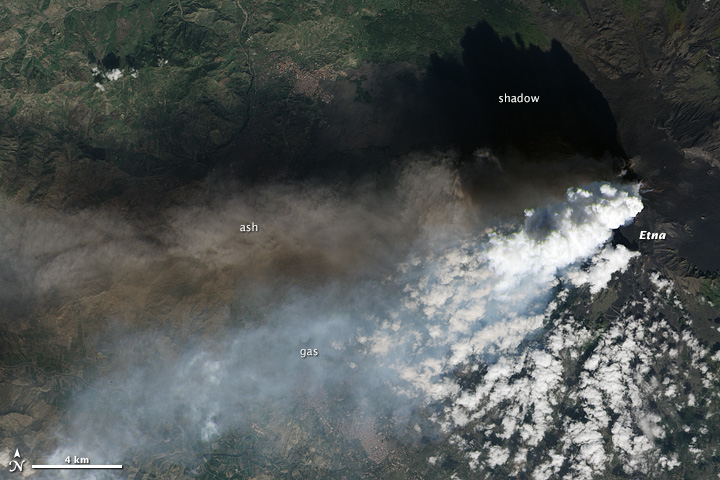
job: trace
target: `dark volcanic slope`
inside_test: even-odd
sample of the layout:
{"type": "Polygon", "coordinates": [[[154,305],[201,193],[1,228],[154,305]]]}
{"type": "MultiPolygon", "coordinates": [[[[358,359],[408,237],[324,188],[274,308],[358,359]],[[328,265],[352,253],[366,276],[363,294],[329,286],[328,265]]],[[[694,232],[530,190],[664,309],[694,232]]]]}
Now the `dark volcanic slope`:
{"type": "Polygon", "coordinates": [[[716,29],[720,22],[720,6],[715,2],[674,2],[650,1],[636,7],[626,2],[581,2],[578,8],[546,8],[536,4],[537,19],[543,30],[561,42],[606,98],[617,120],[623,146],[633,161],[633,169],[647,186],[646,211],[641,214],[631,235],[636,239],[640,229],[665,231],[669,237],[667,242],[644,246],[650,251],[661,253],[677,272],[710,271],[720,268],[718,257],[709,246],[716,243],[718,231],[714,226],[720,224],[720,201],[715,192],[720,191],[716,154],[720,148],[718,125],[720,118],[720,32],[716,29]]]}
{"type": "Polygon", "coordinates": [[[718,147],[718,110],[720,106],[718,61],[720,6],[712,2],[677,2],[682,10],[674,3],[656,0],[643,3],[641,8],[614,2],[582,2],[582,8],[536,8],[537,19],[544,31],[561,42],[608,100],[620,127],[623,143],[630,156],[642,153],[651,140],[645,136],[652,127],[662,130],[682,148],[702,147],[714,152],[718,147]]]}

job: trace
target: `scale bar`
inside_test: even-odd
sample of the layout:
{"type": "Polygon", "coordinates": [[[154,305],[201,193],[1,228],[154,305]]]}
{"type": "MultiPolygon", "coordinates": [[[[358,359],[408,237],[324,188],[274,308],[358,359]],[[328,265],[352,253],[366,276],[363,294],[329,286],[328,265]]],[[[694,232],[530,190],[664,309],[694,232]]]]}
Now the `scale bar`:
{"type": "Polygon", "coordinates": [[[69,465],[65,465],[62,464],[58,465],[32,465],[32,469],[121,469],[124,467],[121,465],[99,465],[89,464],[69,465]]]}

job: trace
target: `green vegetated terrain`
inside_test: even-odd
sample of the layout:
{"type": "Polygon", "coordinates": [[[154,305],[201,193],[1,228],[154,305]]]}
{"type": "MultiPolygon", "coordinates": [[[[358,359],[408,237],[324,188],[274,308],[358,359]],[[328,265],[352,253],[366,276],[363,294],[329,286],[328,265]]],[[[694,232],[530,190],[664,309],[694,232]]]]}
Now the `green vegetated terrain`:
{"type": "MultiPolygon", "coordinates": [[[[548,43],[530,21],[529,13],[516,4],[498,0],[488,2],[163,0],[90,1],[39,0],[39,1],[12,0],[0,6],[0,176],[3,190],[22,199],[44,200],[58,205],[80,200],[103,201],[112,198],[131,185],[130,178],[161,176],[179,181],[200,177],[221,155],[243,156],[243,142],[233,144],[232,152],[220,153],[253,121],[267,121],[276,111],[279,117],[292,101],[292,110],[306,116],[296,121],[310,123],[317,110],[314,105],[324,99],[317,82],[344,76],[364,62],[387,63],[409,61],[424,67],[431,53],[456,54],[465,28],[487,19],[502,34],[518,34],[527,42],[548,43]],[[255,110],[263,111],[262,120],[256,120],[255,110]]],[[[272,126],[260,126],[260,130],[272,130],[272,126]]]]}

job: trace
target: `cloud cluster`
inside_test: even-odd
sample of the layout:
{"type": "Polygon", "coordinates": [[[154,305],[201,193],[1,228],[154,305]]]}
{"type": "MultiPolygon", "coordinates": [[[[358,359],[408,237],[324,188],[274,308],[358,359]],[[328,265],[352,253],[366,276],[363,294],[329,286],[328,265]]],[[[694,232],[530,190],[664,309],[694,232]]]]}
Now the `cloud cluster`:
{"type": "Polygon", "coordinates": [[[614,247],[607,246],[598,254],[592,258],[588,267],[571,269],[566,274],[566,278],[577,286],[589,284],[589,289],[592,294],[596,294],[606,287],[610,281],[613,273],[625,271],[631,259],[639,256],[639,252],[632,252],[622,245],[618,245],[614,247]]]}
{"type": "MultiPolygon", "coordinates": [[[[615,467],[627,474],[663,478],[683,463],[678,459],[686,455],[685,466],[699,465],[716,451],[708,423],[713,415],[693,417],[692,424],[678,425],[678,413],[698,408],[695,393],[701,386],[688,390],[689,382],[698,383],[708,390],[718,377],[708,366],[708,352],[689,329],[680,332],[662,316],[662,312],[676,307],[677,296],[667,299],[667,291],[647,291],[647,298],[623,306],[606,331],[590,330],[556,304],[547,313],[550,326],[539,347],[501,355],[487,370],[475,388],[458,396],[436,418],[449,433],[459,430],[464,434],[453,434],[451,441],[466,459],[470,471],[483,472],[491,478],[528,473],[535,479],[561,478],[590,480],[615,467]],[[676,438],[690,437],[689,445],[678,444],[676,438]],[[670,451],[661,448],[663,444],[675,444],[670,451]]],[[[704,391],[711,404],[720,395],[716,389],[704,391]]],[[[666,283],[656,274],[647,275],[652,283],[666,283]]],[[[557,298],[561,304],[568,292],[564,289],[557,298]]]]}
{"type": "Polygon", "coordinates": [[[492,270],[501,277],[499,289],[509,289],[517,287],[526,281],[546,282],[561,269],[591,256],[609,240],[612,230],[628,223],[643,209],[638,193],[638,185],[620,189],[605,183],[568,191],[566,203],[538,211],[530,210],[526,212],[525,226],[522,230],[507,237],[493,236],[490,240],[491,248],[487,254],[492,270]]]}
{"type": "MultiPolygon", "coordinates": [[[[542,326],[544,311],[556,278],[586,259],[597,257],[592,263],[602,265],[602,273],[596,267],[585,281],[598,282],[597,276],[607,282],[612,273],[625,267],[633,255],[610,247],[602,248],[612,237],[612,230],[630,222],[642,208],[636,185],[616,187],[603,183],[568,190],[564,202],[541,209],[527,211],[524,224],[516,231],[505,234],[496,230],[487,235],[469,234],[452,242],[445,241],[411,257],[400,266],[401,276],[398,280],[403,286],[403,302],[388,313],[371,337],[360,339],[370,351],[381,357],[399,371],[402,378],[434,401],[457,393],[458,387],[446,375],[473,357],[513,350],[530,333],[542,326]],[[613,262],[602,262],[609,256],[613,262]]],[[[579,276],[576,272],[572,277],[579,282],[579,276]]]]}

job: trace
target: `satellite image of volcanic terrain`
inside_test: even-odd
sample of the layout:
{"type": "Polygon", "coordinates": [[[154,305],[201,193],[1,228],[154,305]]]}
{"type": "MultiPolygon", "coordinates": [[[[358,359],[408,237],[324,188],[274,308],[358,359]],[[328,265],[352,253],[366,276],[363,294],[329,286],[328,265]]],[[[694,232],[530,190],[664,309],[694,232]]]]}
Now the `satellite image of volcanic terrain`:
{"type": "Polygon", "coordinates": [[[3,0],[0,4],[0,479],[65,480],[361,480],[720,480],[720,0],[3,0]]]}

